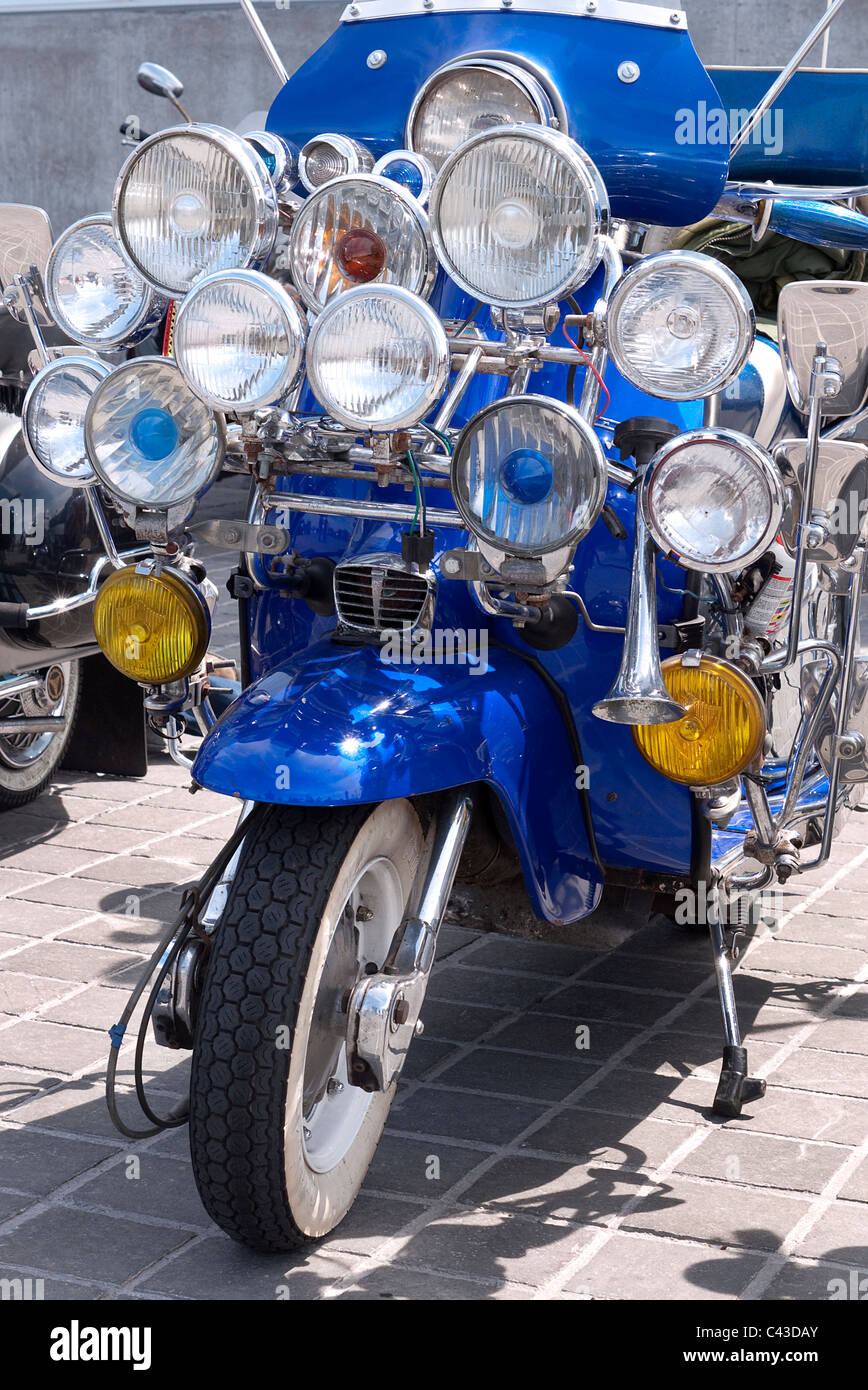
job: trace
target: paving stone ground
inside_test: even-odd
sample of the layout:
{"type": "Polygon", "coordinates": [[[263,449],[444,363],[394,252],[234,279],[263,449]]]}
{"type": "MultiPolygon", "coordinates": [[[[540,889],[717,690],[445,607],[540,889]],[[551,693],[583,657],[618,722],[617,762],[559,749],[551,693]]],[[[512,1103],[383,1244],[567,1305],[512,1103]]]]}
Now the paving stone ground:
{"type": "MultiPolygon", "coordinates": [[[[196,878],[234,826],[238,806],[206,791],[190,797],[183,770],[158,757],[142,781],[66,775],[24,811],[0,817],[0,1279],[42,1278],[47,1299],[646,1299],[825,1299],[868,1278],[868,943],[865,926],[868,873],[868,817],[854,815],[844,827],[827,869],[792,883],[775,929],[754,934],[735,981],[753,1070],[768,1078],[768,1095],[734,1122],[710,1114],[720,1055],[719,1017],[706,940],[649,913],[643,901],[605,910],[557,941],[532,937],[515,888],[483,897],[461,889],[453,900],[423,1016],[426,1034],[414,1043],[384,1138],[357,1206],[333,1236],[294,1257],[257,1255],[233,1243],[208,1221],[193,1184],[183,1128],[133,1145],[112,1129],[103,1095],[107,1034],[159,933],[177,911],[178,889],[196,878]],[[521,939],[492,932],[495,924],[524,932],[521,939]],[[587,1048],[575,1046],[580,1026],[588,1027],[587,1048]]],[[[148,1046],[145,1071],[155,1104],[169,1110],[187,1086],[190,1057],[148,1046]]],[[[223,646],[232,648],[231,607],[224,602],[223,646]]]]}
{"type": "MultiPolygon", "coordinates": [[[[717,1006],[705,940],[629,904],[574,931],[574,945],[495,935],[485,899],[461,890],[454,899],[424,1013],[425,1033],[414,1045],[382,1145],[355,1210],[330,1239],[294,1257],[256,1255],[230,1242],[207,1219],[192,1182],[184,1129],[131,1145],[111,1128],[102,1092],[107,1038],[141,963],[176,908],[178,887],[193,880],[233,827],[237,808],[208,791],[189,796],[183,770],[157,758],[143,781],[67,775],[25,811],[0,819],[0,1278],[42,1278],[47,1298],[233,1299],[405,1298],[468,1299],[827,1299],[835,1279],[868,1278],[868,961],[862,916],[868,872],[868,822],[857,816],[847,824],[822,881],[795,884],[774,933],[758,931],[735,978],[753,1068],[768,1079],[769,1092],[737,1121],[721,1122],[710,1113],[719,1053],[717,1006]],[[589,1028],[588,1048],[576,1049],[577,1026],[589,1028]]],[[[148,1046],[147,1076],[156,1103],[169,1109],[187,1084],[189,1058],[148,1046]]]]}

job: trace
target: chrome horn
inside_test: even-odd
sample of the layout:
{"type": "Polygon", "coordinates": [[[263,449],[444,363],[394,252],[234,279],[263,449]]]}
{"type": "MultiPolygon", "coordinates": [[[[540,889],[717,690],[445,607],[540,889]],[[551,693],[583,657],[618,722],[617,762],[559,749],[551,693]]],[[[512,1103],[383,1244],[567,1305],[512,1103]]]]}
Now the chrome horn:
{"type": "Polygon", "coordinates": [[[629,725],[652,725],[673,722],[684,717],[686,711],[670,694],[664,681],[659,652],[654,545],[648,532],[640,500],[641,479],[655,450],[681,431],[668,421],[650,418],[634,418],[620,424],[615,430],[614,441],[622,459],[634,457],[637,472],[635,537],[630,596],[621,664],[616,679],[607,696],[593,706],[593,714],[606,721],[629,725]]]}

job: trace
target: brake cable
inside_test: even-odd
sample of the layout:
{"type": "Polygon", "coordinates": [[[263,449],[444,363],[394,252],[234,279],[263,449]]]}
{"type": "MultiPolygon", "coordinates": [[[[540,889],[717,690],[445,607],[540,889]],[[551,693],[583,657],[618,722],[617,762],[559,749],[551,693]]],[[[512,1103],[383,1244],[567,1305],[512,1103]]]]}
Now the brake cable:
{"type": "Polygon", "coordinates": [[[268,808],[266,803],[259,803],[249,815],[241,819],[228,840],[196,885],[184,891],[181,910],[163,934],[131,994],[120,1018],[109,1030],[111,1044],[106,1073],[106,1103],[112,1122],[122,1134],[131,1139],[149,1138],[167,1129],[182,1126],[189,1118],[189,1101],[185,1099],[166,1116],[161,1117],[152,1109],[145,1095],[142,1061],[148,1024],[162,983],[188,938],[198,926],[202,906],[207,902],[235,853],[258,817],[263,816],[268,808]],[[120,1050],[127,1026],[153,973],[160,968],[147,1000],[137,1034],[134,1067],[135,1090],[142,1111],[152,1122],[152,1128],[134,1130],[121,1119],[116,1101],[116,1076],[120,1050]]]}

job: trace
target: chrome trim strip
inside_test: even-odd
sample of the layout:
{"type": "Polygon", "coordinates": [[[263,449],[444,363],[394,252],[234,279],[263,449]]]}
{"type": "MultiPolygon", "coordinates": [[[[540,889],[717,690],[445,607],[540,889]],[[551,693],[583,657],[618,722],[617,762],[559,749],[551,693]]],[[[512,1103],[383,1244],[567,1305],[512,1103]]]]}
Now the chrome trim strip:
{"type": "Polygon", "coordinates": [[[619,21],[650,27],[678,30],[687,30],[687,17],[684,11],[633,3],[629,0],[512,0],[508,5],[499,0],[353,0],[341,15],[341,22],[348,23],[359,21],[404,17],[421,14],[492,11],[529,12],[573,15],[577,17],[619,21]]]}

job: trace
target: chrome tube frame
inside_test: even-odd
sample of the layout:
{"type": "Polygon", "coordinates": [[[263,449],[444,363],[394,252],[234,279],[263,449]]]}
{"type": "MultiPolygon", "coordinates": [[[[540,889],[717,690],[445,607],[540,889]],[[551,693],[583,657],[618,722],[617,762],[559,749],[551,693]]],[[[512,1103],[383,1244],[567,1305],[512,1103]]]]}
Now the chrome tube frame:
{"type": "Polygon", "coordinates": [[[242,9],[263,51],[282,88],[289,81],[289,75],[273,43],[257,13],[251,0],[240,0],[242,9]]]}
{"type": "MultiPolygon", "coordinates": [[[[86,588],[77,594],[56,599],[47,604],[27,608],[27,622],[42,621],[64,615],[88,604],[94,600],[98,591],[100,580],[107,565],[113,564],[109,555],[101,555],[95,562],[91,569],[86,588]]],[[[124,565],[152,554],[150,547],[139,547],[118,557],[124,565]]]]}
{"type": "Polygon", "coordinates": [[[814,44],[822,37],[844,5],[847,0],[832,0],[831,4],[786,65],[736,135],[731,145],[730,158],[734,157],[798,70],[814,44]]]}

